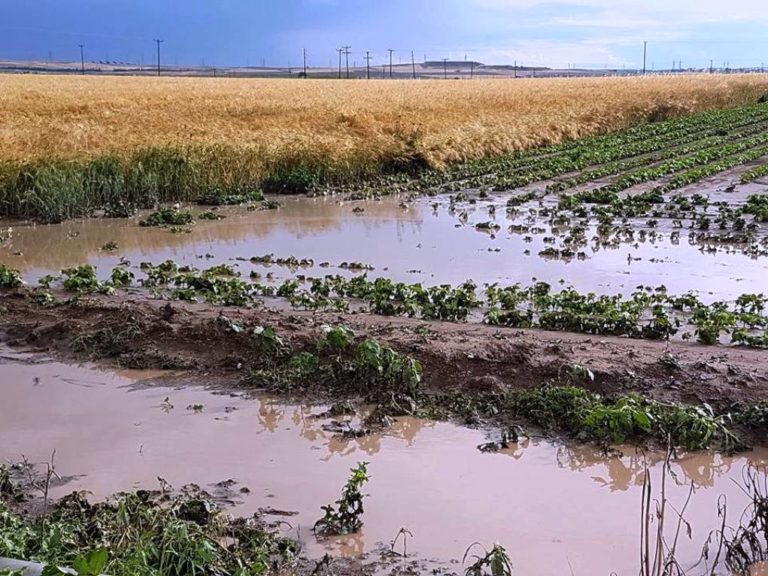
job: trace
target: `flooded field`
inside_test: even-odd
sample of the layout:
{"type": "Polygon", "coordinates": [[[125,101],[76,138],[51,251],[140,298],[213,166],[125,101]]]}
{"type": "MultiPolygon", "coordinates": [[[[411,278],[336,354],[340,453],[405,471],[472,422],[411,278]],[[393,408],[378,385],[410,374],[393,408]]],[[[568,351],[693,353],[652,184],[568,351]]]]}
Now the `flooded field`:
{"type": "Polygon", "coordinates": [[[535,279],[555,285],[563,280],[581,292],[630,294],[639,285],[654,286],[665,285],[671,293],[698,292],[703,301],[734,298],[757,287],[768,272],[768,258],[736,252],[702,250],[702,244],[670,240],[669,231],[659,230],[658,237],[585,250],[586,259],[550,258],[538,255],[549,246],[546,234],[533,235],[507,230],[522,218],[504,213],[508,194],[460,207],[458,212],[467,216],[467,222],[460,220],[454,204],[446,197],[416,199],[405,204],[403,198],[347,202],[334,198],[283,198],[280,210],[255,211],[233,208],[219,210],[226,219],[210,222],[198,221],[185,233],[174,233],[165,229],[139,228],[136,219],[91,219],[52,225],[3,225],[13,228],[11,238],[0,247],[0,258],[8,265],[21,270],[28,281],[35,282],[45,274],[57,274],[61,269],[89,262],[97,266],[104,278],[123,258],[131,263],[137,275],[140,262],[160,263],[170,259],[179,264],[202,268],[224,263],[232,265],[246,277],[253,271],[278,282],[301,274],[320,277],[331,273],[350,277],[355,273],[338,267],[343,263],[361,263],[374,267],[366,272],[370,278],[385,277],[398,281],[428,285],[458,284],[471,279],[480,286],[487,283],[528,285],[535,279]],[[312,265],[299,267],[253,264],[249,259],[269,255],[312,260],[312,265]],[[475,225],[490,218],[502,228],[494,234],[476,230],[475,225]],[[112,251],[101,250],[110,241],[119,247],[112,251]],[[487,210],[497,210],[491,217],[487,210]]]}
{"type": "MultiPolygon", "coordinates": [[[[572,569],[575,574],[637,574],[643,455],[625,447],[623,456],[605,455],[591,446],[572,446],[541,440],[523,440],[496,454],[483,454],[475,447],[487,440],[484,432],[410,418],[400,418],[386,432],[361,438],[344,438],[327,430],[322,408],[291,405],[274,400],[211,392],[176,379],[174,386],[148,386],[145,379],[161,377],[161,373],[105,371],[86,366],[68,366],[34,355],[2,350],[0,420],[3,424],[0,460],[14,462],[23,456],[35,463],[48,462],[54,449],[57,472],[67,481],[51,494],[58,497],[75,490],[88,490],[97,500],[122,490],[158,487],[158,476],[177,487],[193,482],[228,501],[234,514],[248,515],[262,508],[296,512],[296,516],[274,517],[288,522],[282,529],[301,540],[313,558],[328,550],[348,556],[386,548],[402,526],[414,533],[407,546],[410,554],[460,572],[456,563],[471,542],[504,542],[520,574],[559,575],[572,569]],[[335,500],[350,468],[360,461],[370,461],[363,531],[355,536],[318,540],[310,529],[321,514],[320,506],[335,500]],[[236,481],[225,490],[215,484],[230,480],[236,481]]],[[[717,523],[717,501],[720,494],[727,494],[729,519],[735,522],[747,499],[738,486],[747,463],[765,463],[768,452],[761,450],[733,457],[707,453],[683,455],[671,466],[680,485],[669,481],[670,502],[681,507],[691,483],[697,487],[685,516],[692,526],[691,540],[683,543],[681,559],[689,567],[698,557],[701,546],[717,523]]],[[[663,454],[647,454],[657,483],[663,454]]]]}
{"type": "Polygon", "coordinates": [[[685,517],[692,528],[676,552],[677,560],[694,575],[709,573],[696,561],[710,532],[718,527],[718,505],[726,495],[729,524],[736,524],[748,498],[740,486],[748,465],[768,462],[766,443],[768,380],[763,357],[768,341],[768,107],[752,106],[675,120],[649,123],[615,134],[449,167],[443,172],[407,173],[339,189],[312,188],[314,195],[264,197],[260,190],[211,190],[197,203],[167,206],[150,183],[137,204],[109,199],[80,208],[93,218],[50,224],[0,222],[0,331],[27,352],[4,347],[0,361],[0,459],[45,463],[55,449],[56,471],[66,479],[51,496],[84,489],[100,500],[120,491],[197,483],[242,515],[265,512],[315,560],[326,554],[371,560],[406,528],[409,555],[451,572],[462,572],[457,562],[472,542],[504,544],[519,574],[636,574],[639,562],[641,502],[646,461],[658,490],[665,455],[616,445],[677,446],[666,493],[676,510],[695,486],[685,517]],[[311,530],[324,505],[335,501],[351,467],[370,462],[362,532],[318,540],[311,530]],[[56,356],[142,369],[124,372],[52,362],[56,356]],[[356,404],[340,425],[325,414],[321,402],[356,404]],[[239,389],[262,390],[258,397],[199,385],[225,381],[239,389]],[[494,454],[477,449],[491,440],[494,454]]]}

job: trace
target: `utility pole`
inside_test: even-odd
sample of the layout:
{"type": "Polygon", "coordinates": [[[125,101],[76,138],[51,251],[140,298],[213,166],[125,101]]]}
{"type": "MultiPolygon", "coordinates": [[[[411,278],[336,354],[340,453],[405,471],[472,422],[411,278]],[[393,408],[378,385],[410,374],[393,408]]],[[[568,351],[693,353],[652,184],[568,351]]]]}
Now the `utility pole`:
{"type": "Polygon", "coordinates": [[[337,51],[339,56],[338,67],[338,79],[342,79],[342,55],[344,51],[344,48],[339,48],[335,50],[337,51]]]}
{"type": "Polygon", "coordinates": [[[416,75],[415,58],[414,53],[415,52],[411,51],[412,75],[414,80],[416,79],[416,75]]]}
{"type": "Polygon", "coordinates": [[[643,75],[645,75],[647,70],[646,66],[647,60],[647,46],[648,42],[644,40],[643,55],[643,75]]]}
{"type": "Polygon", "coordinates": [[[389,78],[392,79],[393,77],[393,53],[396,51],[392,49],[388,49],[389,55],[389,78]]]}
{"type": "Polygon", "coordinates": [[[474,61],[471,61],[470,64],[470,79],[473,79],[474,75],[474,61]]]}
{"type": "Polygon", "coordinates": [[[305,47],[303,50],[303,68],[304,78],[307,78],[307,55],[305,47]]]}
{"type": "Polygon", "coordinates": [[[160,45],[165,41],[161,39],[154,39],[157,44],[157,75],[160,76],[161,74],[161,50],[160,45]]]}
{"type": "Polygon", "coordinates": [[[444,68],[444,79],[448,80],[447,79],[447,63],[448,59],[447,58],[443,58],[444,68]]]}
{"type": "Polygon", "coordinates": [[[369,81],[370,79],[370,61],[372,57],[370,56],[370,52],[366,51],[365,55],[366,65],[366,77],[369,81]]]}
{"type": "Polygon", "coordinates": [[[514,64],[514,78],[517,78],[517,62],[515,59],[514,64]]]}
{"type": "Polygon", "coordinates": [[[81,59],[81,74],[83,75],[85,74],[84,57],[84,44],[79,44],[81,59]]]}
{"type": "Polygon", "coordinates": [[[344,50],[346,67],[346,79],[350,79],[349,68],[349,58],[350,50],[351,46],[343,46],[344,50]]]}
{"type": "Polygon", "coordinates": [[[710,61],[710,74],[712,74],[714,73],[713,60],[712,58],[710,61]]]}

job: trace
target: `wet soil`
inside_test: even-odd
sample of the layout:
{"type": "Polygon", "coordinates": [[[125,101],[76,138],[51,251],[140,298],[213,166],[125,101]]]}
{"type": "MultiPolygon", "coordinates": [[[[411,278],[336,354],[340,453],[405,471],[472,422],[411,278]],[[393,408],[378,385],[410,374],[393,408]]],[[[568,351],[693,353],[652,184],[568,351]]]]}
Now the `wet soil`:
{"type": "Polygon", "coordinates": [[[568,333],[500,328],[476,324],[461,324],[355,314],[316,313],[285,310],[226,308],[151,299],[146,290],[134,289],[122,294],[89,296],[44,309],[22,292],[0,294],[0,328],[10,344],[29,346],[66,358],[88,357],[108,360],[121,367],[140,368],[184,369],[199,374],[220,376],[237,383],[241,376],[241,369],[253,364],[255,352],[247,334],[233,334],[216,321],[220,314],[235,322],[272,327],[294,350],[315,349],[323,325],[345,324],[360,336],[371,337],[417,359],[424,366],[424,386],[429,390],[474,393],[535,387],[560,375],[565,368],[578,364],[591,369],[595,379],[582,385],[602,394],[638,393],[655,399],[695,404],[706,402],[719,407],[768,399],[768,369],[764,351],[733,347],[588,336],[568,333]],[[82,340],[88,337],[95,342],[83,356],[82,340]]]}

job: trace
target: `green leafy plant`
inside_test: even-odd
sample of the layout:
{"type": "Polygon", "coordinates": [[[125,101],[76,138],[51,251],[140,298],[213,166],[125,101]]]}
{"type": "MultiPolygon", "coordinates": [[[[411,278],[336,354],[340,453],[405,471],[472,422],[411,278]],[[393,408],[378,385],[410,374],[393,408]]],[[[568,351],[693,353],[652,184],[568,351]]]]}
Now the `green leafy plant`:
{"type": "Polygon", "coordinates": [[[149,214],[146,219],[139,221],[140,226],[149,227],[158,227],[183,226],[191,224],[194,219],[192,213],[188,211],[184,211],[171,207],[166,208],[161,208],[149,214]]]}
{"type": "Polygon", "coordinates": [[[0,288],[5,289],[12,289],[20,287],[23,283],[20,273],[16,270],[10,268],[0,263],[0,288]]]}
{"type": "Polygon", "coordinates": [[[314,526],[315,532],[325,535],[333,535],[350,534],[358,532],[363,525],[362,517],[364,512],[363,501],[364,496],[361,492],[361,488],[369,479],[367,468],[368,462],[359,462],[356,468],[351,469],[351,474],[342,490],[342,497],[335,502],[336,506],[326,505],[321,508],[325,513],[324,517],[317,521],[314,526]]]}
{"type": "Polygon", "coordinates": [[[63,285],[64,289],[68,291],[80,294],[98,292],[109,292],[111,288],[98,280],[95,267],[89,264],[85,264],[77,267],[69,268],[61,270],[61,274],[64,276],[63,285]]]}

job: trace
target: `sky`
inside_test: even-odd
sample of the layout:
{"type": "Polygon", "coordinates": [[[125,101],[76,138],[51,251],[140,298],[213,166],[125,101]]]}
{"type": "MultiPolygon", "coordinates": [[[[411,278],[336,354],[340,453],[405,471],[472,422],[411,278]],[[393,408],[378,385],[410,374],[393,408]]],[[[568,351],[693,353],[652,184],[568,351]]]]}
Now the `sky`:
{"type": "Polygon", "coordinates": [[[350,64],[363,64],[365,51],[370,51],[375,64],[387,60],[387,49],[394,49],[394,63],[409,61],[412,50],[417,60],[466,59],[488,63],[567,67],[641,67],[644,41],[648,41],[648,68],[695,67],[723,66],[755,68],[768,63],[768,3],[764,0],[443,0],[0,0],[0,59],[78,61],[80,43],[85,45],[86,60],[154,64],[156,56],[154,39],[162,39],[162,57],[164,64],[223,66],[300,66],[306,48],[310,67],[327,66],[337,63],[336,47],[351,45],[350,64]]]}

